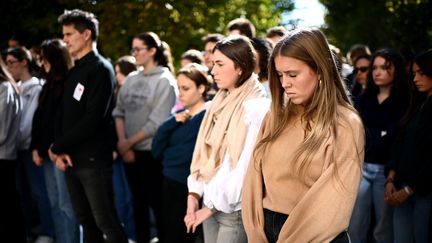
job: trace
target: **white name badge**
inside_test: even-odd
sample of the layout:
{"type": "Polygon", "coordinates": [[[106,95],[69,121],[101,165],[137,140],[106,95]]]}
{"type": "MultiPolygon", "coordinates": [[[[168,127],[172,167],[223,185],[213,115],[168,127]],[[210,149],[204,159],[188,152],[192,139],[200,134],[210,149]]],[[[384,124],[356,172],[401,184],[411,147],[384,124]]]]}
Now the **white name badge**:
{"type": "Polygon", "coordinates": [[[84,86],[82,84],[78,83],[76,87],[74,92],[73,97],[75,99],[78,101],[80,101],[81,98],[83,94],[84,90],[84,86]]]}

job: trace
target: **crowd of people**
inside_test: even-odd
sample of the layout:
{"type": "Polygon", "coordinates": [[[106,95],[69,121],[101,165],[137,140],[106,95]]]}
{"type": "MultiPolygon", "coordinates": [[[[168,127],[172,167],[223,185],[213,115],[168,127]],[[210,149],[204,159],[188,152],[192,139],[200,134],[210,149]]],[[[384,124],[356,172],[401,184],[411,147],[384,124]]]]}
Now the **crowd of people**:
{"type": "Polygon", "coordinates": [[[323,242],[431,243],[432,188],[427,178],[432,168],[432,154],[429,148],[432,136],[432,48],[410,56],[390,47],[371,52],[366,44],[353,45],[346,58],[327,39],[319,29],[296,29],[288,31],[281,26],[270,28],[264,37],[257,37],[252,22],[242,17],[227,23],[228,34],[211,33],[203,37],[203,50],[186,50],[180,58],[180,69],[175,72],[169,44],[150,31],[136,34],[132,40],[130,53],[112,63],[98,52],[99,21],[92,13],[76,9],[65,11],[59,18],[63,39],[48,39],[42,42],[39,53],[32,52],[12,40],[0,59],[0,177],[5,190],[2,217],[5,223],[0,232],[13,237],[9,242],[26,243],[133,243],[158,242],[162,243],[323,242]]]}

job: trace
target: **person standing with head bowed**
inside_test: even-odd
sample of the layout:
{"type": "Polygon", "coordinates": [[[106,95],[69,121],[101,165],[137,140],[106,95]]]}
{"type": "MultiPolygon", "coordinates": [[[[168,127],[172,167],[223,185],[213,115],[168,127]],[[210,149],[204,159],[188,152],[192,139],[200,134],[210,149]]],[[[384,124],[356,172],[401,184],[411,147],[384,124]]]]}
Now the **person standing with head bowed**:
{"type": "Polygon", "coordinates": [[[364,132],[361,120],[351,103],[324,34],[318,30],[301,29],[292,32],[279,41],[272,54],[269,67],[270,87],[272,98],[271,110],[262,125],[244,183],[242,207],[242,215],[249,242],[350,242],[346,232],[360,182],[364,145],[364,132]]]}
{"type": "Polygon", "coordinates": [[[212,70],[215,82],[218,86],[219,90],[213,99],[200,127],[191,165],[191,171],[188,181],[189,194],[187,200],[187,212],[184,220],[188,231],[194,232],[198,225],[203,224],[204,239],[205,243],[247,242],[241,216],[241,194],[243,186],[243,181],[256,137],[263,118],[268,109],[269,103],[264,88],[260,83],[257,76],[253,74],[256,58],[252,45],[247,37],[234,35],[218,42],[213,49],[213,58],[214,66],[212,70]],[[199,202],[202,197],[204,207],[199,210],[199,202]]]}
{"type": "Polygon", "coordinates": [[[430,147],[432,140],[432,50],[428,50],[415,57],[413,62],[412,69],[414,76],[413,82],[419,92],[414,92],[411,105],[403,119],[399,131],[399,135],[393,148],[390,160],[388,164],[388,173],[385,185],[385,201],[394,207],[393,221],[394,243],[401,243],[411,242],[422,243],[430,242],[432,192],[432,188],[430,182],[430,174],[432,170],[432,155],[430,147]]]}
{"type": "Polygon", "coordinates": [[[159,239],[162,243],[163,241],[161,199],[162,175],[161,162],[155,159],[151,152],[152,140],[159,126],[168,118],[176,100],[176,86],[175,79],[170,71],[164,45],[157,35],[152,32],[143,32],[134,37],[132,44],[131,54],[135,57],[137,66],[142,66],[143,70],[133,73],[126,78],[118,94],[115,108],[112,114],[115,119],[116,129],[118,137],[117,148],[125,163],[124,167],[133,198],[134,217],[138,243],[146,243],[150,241],[150,219],[149,208],[153,211],[159,239]]]}

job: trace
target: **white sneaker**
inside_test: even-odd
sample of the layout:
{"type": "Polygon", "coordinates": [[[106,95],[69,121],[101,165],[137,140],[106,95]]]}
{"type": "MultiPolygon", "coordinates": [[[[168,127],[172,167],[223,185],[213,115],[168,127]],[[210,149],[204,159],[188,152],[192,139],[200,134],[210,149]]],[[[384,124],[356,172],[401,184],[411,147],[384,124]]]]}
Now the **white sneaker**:
{"type": "Polygon", "coordinates": [[[158,243],[159,241],[158,237],[155,237],[151,239],[150,242],[151,243],[158,243]]]}
{"type": "Polygon", "coordinates": [[[54,241],[54,239],[48,236],[38,236],[36,240],[35,239],[34,243],[53,243],[54,241]]]}

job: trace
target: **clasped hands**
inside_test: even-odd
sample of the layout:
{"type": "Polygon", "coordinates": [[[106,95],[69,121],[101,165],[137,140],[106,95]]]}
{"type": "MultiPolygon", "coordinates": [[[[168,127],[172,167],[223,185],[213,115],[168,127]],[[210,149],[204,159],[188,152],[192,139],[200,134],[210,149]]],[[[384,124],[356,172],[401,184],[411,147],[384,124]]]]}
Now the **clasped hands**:
{"type": "Polygon", "coordinates": [[[213,213],[209,208],[205,207],[199,209],[199,203],[197,198],[191,195],[188,195],[187,204],[187,212],[184,218],[187,233],[193,233],[196,231],[196,227],[198,226],[207,219],[211,217],[213,213]]]}
{"type": "Polygon", "coordinates": [[[132,149],[133,144],[129,142],[130,141],[124,138],[123,139],[119,139],[117,146],[118,151],[126,163],[133,163],[135,160],[135,155],[132,149]]]}
{"type": "Polygon", "coordinates": [[[68,167],[72,167],[73,165],[72,161],[69,155],[67,154],[57,154],[53,153],[51,149],[52,147],[52,145],[51,145],[48,151],[48,153],[50,160],[54,162],[57,168],[63,171],[65,171],[68,167]]]}
{"type": "Polygon", "coordinates": [[[398,206],[407,200],[410,196],[406,189],[403,188],[399,190],[397,190],[393,183],[386,183],[384,198],[387,204],[394,206],[398,206]]]}

